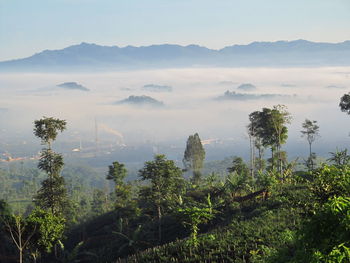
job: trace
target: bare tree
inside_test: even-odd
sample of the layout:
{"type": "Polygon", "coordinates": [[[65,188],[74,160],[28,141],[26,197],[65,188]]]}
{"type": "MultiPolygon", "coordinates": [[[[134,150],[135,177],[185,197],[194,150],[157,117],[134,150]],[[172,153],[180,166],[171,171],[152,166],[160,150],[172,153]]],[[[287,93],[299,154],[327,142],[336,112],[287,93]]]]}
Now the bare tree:
{"type": "Polygon", "coordinates": [[[19,263],[23,263],[23,255],[25,250],[28,246],[30,241],[34,234],[36,230],[36,226],[35,225],[33,229],[28,229],[28,228],[22,216],[18,215],[15,215],[12,217],[4,220],[4,224],[6,229],[9,233],[13,242],[17,248],[19,252],[19,263]]]}

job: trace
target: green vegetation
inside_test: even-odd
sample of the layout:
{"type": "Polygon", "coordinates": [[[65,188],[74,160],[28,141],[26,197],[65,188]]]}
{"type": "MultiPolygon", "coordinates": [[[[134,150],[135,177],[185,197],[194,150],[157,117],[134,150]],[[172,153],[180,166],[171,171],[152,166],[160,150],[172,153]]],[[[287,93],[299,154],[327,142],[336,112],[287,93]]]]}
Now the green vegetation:
{"type": "MultiPolygon", "coordinates": [[[[253,112],[249,117],[248,133],[251,139],[251,159],[249,165],[239,156],[216,163],[220,170],[207,173],[202,172],[205,153],[198,134],[192,135],[188,139],[184,159],[185,168],[195,173],[201,173],[200,177],[187,179],[182,175],[184,171],[164,155],[155,155],[153,160],[145,162],[137,180],[130,181],[124,164],[114,161],[109,167],[103,183],[99,182],[100,188],[92,187],[96,174],[83,164],[69,165],[63,169],[63,157],[51,149],[57,135],[65,129],[66,122],[58,119],[44,118],[35,122],[34,132],[45,146],[41,153],[38,168],[24,166],[20,169],[0,170],[0,179],[9,188],[17,184],[12,192],[0,185],[0,190],[11,194],[4,200],[0,200],[0,262],[117,262],[208,262],[267,263],[283,262],[290,263],[350,263],[350,157],[345,149],[332,153],[327,163],[318,166],[313,162],[301,170],[296,170],[294,163],[287,162],[286,153],[280,149],[289,136],[287,126],[291,118],[285,107],[279,105],[253,112]],[[266,168],[263,151],[270,147],[272,155],[266,168]],[[12,198],[22,198],[27,201],[19,207],[10,202],[12,198]],[[220,173],[227,168],[228,174],[220,173]],[[27,197],[34,197],[32,203],[27,197]]],[[[315,121],[305,120],[302,133],[308,141],[310,149],[318,133],[318,127],[315,121]]]]}
{"type": "Polygon", "coordinates": [[[61,214],[67,204],[67,194],[64,179],[60,174],[64,164],[62,155],[55,153],[52,149],[52,144],[59,132],[63,132],[66,128],[66,121],[57,119],[44,117],[44,118],[34,122],[35,126],[34,131],[35,136],[41,139],[42,144],[46,146],[41,153],[38,168],[43,171],[49,176],[42,182],[42,186],[39,190],[35,200],[36,205],[44,209],[49,209],[52,214],[61,214]]]}
{"type": "Polygon", "coordinates": [[[203,165],[205,157],[205,151],[202,145],[201,140],[197,132],[196,134],[192,135],[190,135],[187,141],[183,159],[183,163],[186,170],[189,170],[193,172],[193,182],[197,183],[198,184],[200,182],[201,178],[201,170],[203,167],[203,165]]]}
{"type": "Polygon", "coordinates": [[[306,163],[307,166],[309,170],[313,170],[314,166],[314,162],[316,158],[316,154],[312,152],[312,144],[316,139],[319,135],[319,126],[317,125],[317,121],[312,121],[307,119],[303,122],[302,126],[303,130],[301,131],[302,135],[302,137],[305,137],[308,142],[309,146],[309,157],[306,163]]]}
{"type": "Polygon", "coordinates": [[[339,106],[341,110],[341,111],[345,112],[350,115],[350,93],[346,93],[348,94],[344,94],[341,98],[339,106]]]}

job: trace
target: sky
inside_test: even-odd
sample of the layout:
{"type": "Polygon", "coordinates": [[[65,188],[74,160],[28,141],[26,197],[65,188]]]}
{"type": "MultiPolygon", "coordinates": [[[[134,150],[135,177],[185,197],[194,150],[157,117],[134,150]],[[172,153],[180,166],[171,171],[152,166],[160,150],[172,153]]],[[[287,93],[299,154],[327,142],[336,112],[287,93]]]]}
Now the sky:
{"type": "Polygon", "coordinates": [[[137,46],[168,43],[185,45],[196,44],[216,49],[235,44],[246,44],[256,41],[270,41],[303,39],[320,42],[341,42],[350,39],[350,0],[344,0],[29,0],[0,0],[0,61],[26,57],[47,49],[61,49],[74,44],[85,42],[111,46],[123,46],[132,45],[137,46]]]}

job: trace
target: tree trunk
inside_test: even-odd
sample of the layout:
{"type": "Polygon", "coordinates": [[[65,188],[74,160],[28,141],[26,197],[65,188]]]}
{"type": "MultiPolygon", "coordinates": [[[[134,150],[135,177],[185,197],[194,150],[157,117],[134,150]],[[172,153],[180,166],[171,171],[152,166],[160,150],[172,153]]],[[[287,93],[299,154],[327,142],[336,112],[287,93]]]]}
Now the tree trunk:
{"type": "MultiPolygon", "coordinates": [[[[278,145],[278,166],[279,172],[282,176],[283,171],[282,158],[281,153],[282,155],[281,151],[281,147],[282,146],[278,145]]],[[[282,179],[284,179],[283,177],[282,179]]]]}
{"type": "Polygon", "coordinates": [[[249,134],[250,146],[250,163],[251,161],[250,165],[251,177],[254,178],[254,174],[255,170],[254,172],[255,168],[254,170],[255,166],[254,163],[255,159],[255,155],[254,148],[255,150],[254,142],[254,138],[250,135],[249,134]]]}
{"type": "Polygon", "coordinates": [[[22,263],[23,261],[23,252],[21,247],[19,250],[19,263],[22,263]]]}
{"type": "Polygon", "coordinates": [[[313,166],[312,151],[312,143],[309,143],[309,156],[310,162],[311,170],[313,170],[313,166]]]}
{"type": "Polygon", "coordinates": [[[263,163],[262,156],[262,151],[260,146],[259,148],[256,149],[258,149],[259,163],[259,171],[262,171],[263,169],[263,165],[262,161],[263,163]]]}
{"type": "Polygon", "coordinates": [[[275,148],[271,147],[271,165],[272,171],[274,168],[274,149],[275,148]]]}
{"type": "Polygon", "coordinates": [[[160,205],[157,206],[158,218],[158,240],[160,245],[161,241],[161,237],[162,239],[161,230],[161,217],[162,217],[161,213],[161,209],[160,205]]]}

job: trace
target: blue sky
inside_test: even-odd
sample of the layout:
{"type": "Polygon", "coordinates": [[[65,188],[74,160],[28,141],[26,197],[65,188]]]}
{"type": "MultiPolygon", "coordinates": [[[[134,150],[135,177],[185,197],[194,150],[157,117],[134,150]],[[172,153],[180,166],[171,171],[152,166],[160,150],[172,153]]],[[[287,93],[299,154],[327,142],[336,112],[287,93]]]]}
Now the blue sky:
{"type": "Polygon", "coordinates": [[[345,40],[350,40],[350,0],[0,0],[0,61],[9,59],[25,57],[46,49],[60,49],[70,45],[83,42],[94,43],[102,45],[134,46],[168,43],[185,45],[190,44],[197,44],[217,49],[234,44],[244,44],[256,41],[270,41],[304,39],[323,42],[341,42],[345,40]]]}

